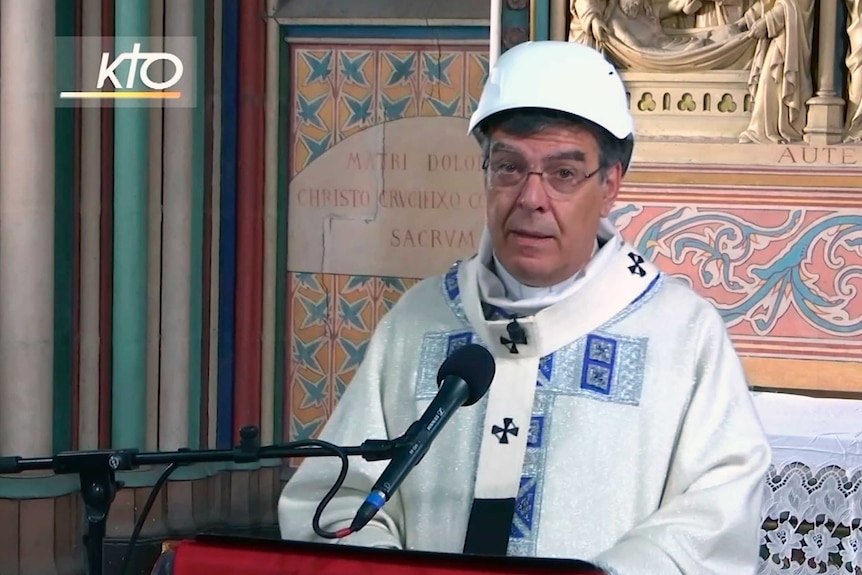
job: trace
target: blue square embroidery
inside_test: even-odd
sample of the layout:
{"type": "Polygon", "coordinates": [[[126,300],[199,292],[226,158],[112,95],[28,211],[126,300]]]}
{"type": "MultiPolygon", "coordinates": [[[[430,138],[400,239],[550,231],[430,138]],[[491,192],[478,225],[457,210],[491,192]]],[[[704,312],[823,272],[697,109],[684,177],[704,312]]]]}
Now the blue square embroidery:
{"type": "Polygon", "coordinates": [[[541,358],[539,364],[539,372],[537,380],[537,386],[542,386],[546,385],[550,382],[553,371],[554,362],[554,358],[553,354],[550,354],[541,358]]]}
{"type": "Polygon", "coordinates": [[[516,500],[515,507],[515,512],[510,533],[510,537],[519,539],[528,537],[533,528],[534,516],[536,497],[536,478],[526,476],[521,478],[519,493],[516,500]]]}
{"type": "Polygon", "coordinates": [[[472,332],[462,332],[464,333],[453,334],[448,337],[446,355],[447,357],[457,350],[471,343],[473,336],[472,332]]]}
{"type": "Polygon", "coordinates": [[[542,444],[543,434],[544,416],[538,415],[534,415],[531,419],[527,442],[527,448],[541,448],[542,444]]]}
{"type": "Polygon", "coordinates": [[[460,294],[458,282],[458,268],[457,264],[452,266],[445,276],[444,284],[446,292],[450,300],[455,301],[460,294]]]}
{"type": "Polygon", "coordinates": [[[616,342],[611,339],[593,335],[589,335],[587,340],[588,354],[588,359],[608,365],[613,364],[616,350],[616,342]]]}
{"type": "Polygon", "coordinates": [[[617,342],[612,339],[591,334],[587,337],[586,348],[581,380],[581,388],[591,390],[606,395],[610,394],[614,375],[617,347],[617,342]]]}

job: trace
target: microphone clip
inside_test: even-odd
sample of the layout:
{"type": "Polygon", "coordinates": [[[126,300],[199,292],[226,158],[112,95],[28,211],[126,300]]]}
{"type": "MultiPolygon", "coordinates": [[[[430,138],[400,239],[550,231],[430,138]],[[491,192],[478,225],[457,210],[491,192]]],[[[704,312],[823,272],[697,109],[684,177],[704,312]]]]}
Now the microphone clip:
{"type": "Polygon", "coordinates": [[[413,441],[412,436],[412,426],[402,435],[392,440],[370,439],[366,440],[361,444],[362,456],[366,461],[373,461],[390,460],[394,458],[402,452],[410,447],[413,441]]]}

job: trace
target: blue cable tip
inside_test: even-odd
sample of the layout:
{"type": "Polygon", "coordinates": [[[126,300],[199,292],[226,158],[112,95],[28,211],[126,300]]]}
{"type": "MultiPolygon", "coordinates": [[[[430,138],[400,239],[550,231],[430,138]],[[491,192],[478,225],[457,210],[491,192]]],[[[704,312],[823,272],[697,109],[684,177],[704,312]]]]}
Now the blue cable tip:
{"type": "Polygon", "coordinates": [[[352,532],[356,532],[363,528],[374,516],[386,502],[385,495],[379,491],[373,491],[366,499],[360,507],[350,527],[352,532]]]}
{"type": "Polygon", "coordinates": [[[386,501],[385,495],[379,491],[372,491],[366,499],[366,502],[374,506],[378,510],[382,508],[386,501]]]}

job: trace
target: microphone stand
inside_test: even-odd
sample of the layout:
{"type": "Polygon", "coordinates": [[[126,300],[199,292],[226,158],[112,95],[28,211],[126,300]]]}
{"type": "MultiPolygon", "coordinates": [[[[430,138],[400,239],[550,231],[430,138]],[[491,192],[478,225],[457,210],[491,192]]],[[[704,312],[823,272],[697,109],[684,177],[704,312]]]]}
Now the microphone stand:
{"type": "MultiPolygon", "coordinates": [[[[80,479],[81,496],[85,504],[88,531],[84,538],[90,575],[103,575],[103,542],[106,532],[106,520],[117,490],[123,487],[123,483],[116,480],[115,472],[132,470],[144,465],[182,465],[221,462],[248,463],[263,459],[316,457],[337,455],[332,451],[313,446],[299,447],[291,443],[261,446],[257,427],[249,426],[241,428],[239,445],[231,449],[219,449],[199,450],[183,449],[173,452],[160,452],[142,453],[135,449],[102,450],[61,452],[52,457],[34,458],[0,457],[0,474],[8,474],[34,470],[51,470],[55,474],[78,474],[80,479]]],[[[369,461],[392,459],[408,442],[406,435],[393,440],[366,440],[359,446],[339,448],[348,456],[360,456],[369,461]]]]}

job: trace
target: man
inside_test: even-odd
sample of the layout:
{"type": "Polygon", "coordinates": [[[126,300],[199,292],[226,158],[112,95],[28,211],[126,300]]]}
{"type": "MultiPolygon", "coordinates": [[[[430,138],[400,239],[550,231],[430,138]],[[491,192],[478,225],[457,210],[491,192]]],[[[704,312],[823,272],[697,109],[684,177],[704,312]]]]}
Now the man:
{"type": "MultiPolygon", "coordinates": [[[[496,374],[487,395],[477,404],[459,408],[394,496],[365,528],[338,541],[349,544],[447,552],[470,552],[588,559],[614,575],[753,574],[758,560],[761,488],[771,454],[753,407],[742,369],[718,312],[681,282],[666,276],[621,238],[607,220],[631,157],[634,132],[625,89],[615,69],[594,49],[571,42],[539,42],[519,45],[503,54],[493,68],[469,127],[486,154],[487,226],[478,255],[453,266],[446,275],[426,279],[404,294],[374,332],[363,363],[322,433],[322,439],[344,446],[401,435],[420,416],[436,391],[435,371],[453,349],[469,341],[484,344],[495,357],[496,374]]],[[[338,459],[308,458],[285,488],[278,509],[283,538],[319,540],[311,529],[314,511],[339,474],[338,459]]],[[[352,459],[344,486],[321,514],[321,528],[334,531],[347,527],[387,463],[352,459]]]]}

